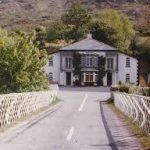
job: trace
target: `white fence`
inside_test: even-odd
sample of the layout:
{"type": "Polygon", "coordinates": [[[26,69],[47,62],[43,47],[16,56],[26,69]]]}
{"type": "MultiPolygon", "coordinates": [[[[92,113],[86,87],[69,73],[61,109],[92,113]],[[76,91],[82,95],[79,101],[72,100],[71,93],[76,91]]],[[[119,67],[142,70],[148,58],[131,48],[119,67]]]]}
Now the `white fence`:
{"type": "Polygon", "coordinates": [[[117,107],[129,117],[133,119],[140,127],[144,129],[146,133],[150,135],[150,97],[141,96],[137,95],[123,93],[115,92],[114,95],[114,102],[116,107],[117,107]]]}
{"type": "Polygon", "coordinates": [[[12,94],[0,95],[0,127],[1,127],[16,121],[18,119],[29,114],[47,106],[51,104],[53,100],[55,100],[57,96],[58,91],[58,87],[55,86],[54,90],[53,88],[49,91],[36,92],[24,93],[14,93],[12,94]]]}

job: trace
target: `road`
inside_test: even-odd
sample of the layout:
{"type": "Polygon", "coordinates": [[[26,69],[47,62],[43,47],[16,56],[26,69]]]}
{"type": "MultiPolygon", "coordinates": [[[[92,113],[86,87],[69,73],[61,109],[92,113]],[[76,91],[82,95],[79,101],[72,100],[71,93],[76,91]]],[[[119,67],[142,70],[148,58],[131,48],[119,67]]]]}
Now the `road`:
{"type": "Polygon", "coordinates": [[[109,98],[110,96],[109,90],[106,88],[94,88],[61,88],[59,95],[61,102],[54,107],[53,111],[49,112],[39,119],[34,123],[29,126],[25,127],[25,129],[14,134],[8,138],[0,141],[0,150],[117,150],[117,147],[111,143],[113,140],[106,127],[106,125],[102,107],[100,102],[109,98]]]}

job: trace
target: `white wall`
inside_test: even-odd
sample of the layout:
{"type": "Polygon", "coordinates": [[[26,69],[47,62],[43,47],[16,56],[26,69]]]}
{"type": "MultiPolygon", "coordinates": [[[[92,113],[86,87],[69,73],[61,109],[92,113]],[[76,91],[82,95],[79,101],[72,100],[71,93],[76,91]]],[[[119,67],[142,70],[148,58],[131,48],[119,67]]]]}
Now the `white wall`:
{"type": "Polygon", "coordinates": [[[45,67],[46,74],[49,75],[50,72],[54,73],[53,74],[53,82],[55,83],[59,83],[60,81],[59,82],[60,78],[60,53],[58,52],[56,53],[55,53],[49,56],[51,57],[52,55],[53,59],[53,66],[49,66],[49,60],[47,63],[45,67]]]}
{"type": "MultiPolygon", "coordinates": [[[[66,63],[65,65],[66,61],[66,58],[72,58],[73,60],[73,53],[67,52],[63,53],[62,54],[62,62],[61,66],[62,64],[62,69],[68,70],[66,68],[66,63]]],[[[70,71],[69,69],[68,71],[70,71]]]]}
{"type": "MultiPolygon", "coordinates": [[[[138,63],[137,59],[131,57],[127,55],[120,53],[118,55],[118,64],[119,62],[118,69],[118,73],[113,72],[113,85],[116,85],[120,80],[123,83],[127,82],[126,81],[126,74],[130,74],[130,79],[131,83],[137,84],[138,72],[138,63]],[[126,66],[126,58],[129,57],[130,59],[130,66],[128,69],[126,66]]],[[[60,67],[60,52],[50,55],[53,56],[53,66],[49,66],[49,62],[48,61],[46,67],[45,65],[45,69],[47,76],[51,71],[53,74],[53,82],[58,83],[61,85],[66,85],[66,72],[61,72],[60,67]]],[[[65,58],[67,55],[71,57],[71,54],[69,53],[67,54],[65,54],[62,59],[63,59],[63,64],[61,65],[65,66],[65,58]]],[[[107,75],[103,79],[105,87],[107,84],[107,75]]],[[[97,54],[104,56],[105,56],[105,53],[103,52],[97,52],[97,54]]],[[[116,56],[111,56],[115,59],[113,60],[116,60],[116,56]]],[[[114,61],[114,66],[116,66],[116,61],[114,61]]],[[[72,80],[73,78],[73,73],[72,75],[72,80]]],[[[108,55],[107,57],[109,57],[108,55]]]]}
{"type": "Polygon", "coordinates": [[[126,83],[126,74],[130,74],[130,82],[136,84],[137,84],[138,74],[138,63],[137,59],[134,58],[124,54],[120,53],[119,52],[118,63],[119,63],[118,66],[118,81],[121,81],[122,83],[126,83]],[[129,57],[130,59],[130,67],[126,67],[126,58],[129,57]]]}

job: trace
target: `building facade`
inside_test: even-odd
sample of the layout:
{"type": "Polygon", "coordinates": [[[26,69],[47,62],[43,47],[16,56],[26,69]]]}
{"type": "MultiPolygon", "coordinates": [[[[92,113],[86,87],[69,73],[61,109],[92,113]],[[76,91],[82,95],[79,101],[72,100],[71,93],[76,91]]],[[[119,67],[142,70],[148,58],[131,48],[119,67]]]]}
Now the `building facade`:
{"type": "Polygon", "coordinates": [[[75,82],[75,81],[79,81],[81,85],[97,85],[97,83],[99,76],[98,74],[99,70],[99,66],[98,61],[100,57],[104,58],[105,60],[105,66],[104,66],[106,73],[102,80],[103,82],[103,86],[114,86],[119,84],[120,83],[128,83],[137,84],[138,82],[138,63],[137,59],[134,58],[122,53],[117,49],[108,45],[95,40],[90,36],[87,37],[87,38],[83,40],[70,45],[66,47],[62,48],[57,52],[50,55],[49,61],[45,67],[46,73],[51,83],[57,83],[62,86],[73,86],[75,82]],[[74,55],[75,53],[80,55],[80,61],[79,65],[80,71],[80,75],[75,75],[74,70],[75,70],[73,61],[76,61],[74,55]]]}

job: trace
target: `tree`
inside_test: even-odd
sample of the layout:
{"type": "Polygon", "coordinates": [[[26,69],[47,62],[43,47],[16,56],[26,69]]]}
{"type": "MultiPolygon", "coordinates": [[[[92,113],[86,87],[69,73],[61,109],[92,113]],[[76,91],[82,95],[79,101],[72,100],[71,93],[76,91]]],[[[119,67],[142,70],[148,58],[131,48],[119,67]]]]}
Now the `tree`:
{"type": "Polygon", "coordinates": [[[66,14],[62,16],[62,20],[65,25],[69,26],[69,28],[71,28],[70,32],[68,32],[69,37],[70,39],[74,39],[76,41],[80,40],[79,39],[84,37],[84,36],[88,31],[88,25],[90,22],[91,17],[88,13],[84,8],[82,8],[80,4],[76,3],[77,4],[73,4],[66,14]]]}
{"type": "Polygon", "coordinates": [[[47,30],[47,41],[52,42],[50,41],[55,41],[57,39],[62,39],[64,34],[65,27],[63,23],[61,22],[56,22],[52,24],[51,24],[47,30]]]}
{"type": "Polygon", "coordinates": [[[132,38],[134,32],[132,24],[129,19],[128,17],[121,13],[115,10],[106,10],[108,11],[100,12],[102,13],[96,15],[95,20],[94,18],[91,27],[91,31],[93,35],[94,38],[98,40],[113,46],[125,52],[128,52],[128,49],[130,45],[132,38]]]}
{"type": "Polygon", "coordinates": [[[98,79],[97,84],[101,86],[103,86],[103,79],[106,73],[105,67],[106,59],[105,57],[101,56],[99,56],[98,59],[98,79]]]}
{"type": "Polygon", "coordinates": [[[74,72],[73,70],[74,76],[75,76],[79,79],[75,81],[76,86],[77,85],[80,85],[81,81],[81,54],[76,52],[73,54],[73,64],[74,72]]]}
{"type": "Polygon", "coordinates": [[[149,60],[150,62],[150,37],[142,37],[139,36],[135,37],[135,38],[132,44],[132,50],[135,56],[139,56],[137,57],[142,58],[149,60]]]}
{"type": "Polygon", "coordinates": [[[35,43],[37,44],[40,49],[44,49],[45,47],[45,42],[47,38],[46,37],[47,34],[46,29],[46,28],[41,26],[39,27],[38,27],[35,29],[36,33],[35,43]]]}
{"type": "Polygon", "coordinates": [[[0,29],[0,92],[3,93],[18,92],[37,91],[45,89],[49,88],[48,87],[48,82],[44,71],[44,67],[46,63],[47,57],[46,53],[43,51],[41,52],[33,43],[35,36],[35,34],[33,33],[29,35],[25,35],[24,33],[8,33],[6,30],[0,29]]]}

